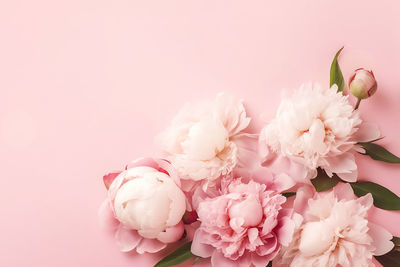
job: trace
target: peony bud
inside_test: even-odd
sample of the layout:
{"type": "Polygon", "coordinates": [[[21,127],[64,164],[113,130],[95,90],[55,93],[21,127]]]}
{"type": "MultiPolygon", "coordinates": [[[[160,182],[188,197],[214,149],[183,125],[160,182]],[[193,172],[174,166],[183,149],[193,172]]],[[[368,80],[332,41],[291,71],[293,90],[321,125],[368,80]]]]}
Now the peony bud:
{"type": "Polygon", "coordinates": [[[355,72],[351,78],[349,80],[349,86],[351,93],[355,96],[360,100],[365,99],[371,96],[376,92],[377,88],[377,83],[374,76],[373,72],[362,68],[355,70],[355,72]]]}

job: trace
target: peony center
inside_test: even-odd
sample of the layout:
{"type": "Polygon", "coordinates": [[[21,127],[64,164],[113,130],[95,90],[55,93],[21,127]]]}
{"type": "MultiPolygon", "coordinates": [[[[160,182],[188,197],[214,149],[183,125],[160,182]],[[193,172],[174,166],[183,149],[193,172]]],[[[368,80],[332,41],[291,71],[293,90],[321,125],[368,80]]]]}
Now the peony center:
{"type": "Polygon", "coordinates": [[[316,255],[321,254],[330,248],[335,239],[335,235],[333,229],[324,222],[308,222],[304,227],[302,231],[300,240],[299,249],[304,255],[308,256],[312,256],[316,255]]]}
{"type": "Polygon", "coordinates": [[[191,159],[198,160],[209,160],[213,158],[221,151],[225,148],[226,141],[228,140],[228,133],[225,128],[223,124],[218,120],[214,119],[210,119],[201,121],[193,125],[190,129],[186,140],[181,144],[184,151],[191,159]]]}
{"type": "Polygon", "coordinates": [[[242,218],[244,223],[243,222],[243,226],[247,227],[251,227],[259,225],[261,223],[263,216],[263,211],[262,206],[258,199],[254,196],[248,196],[248,197],[230,207],[229,212],[229,216],[231,219],[236,218],[242,218]]]}

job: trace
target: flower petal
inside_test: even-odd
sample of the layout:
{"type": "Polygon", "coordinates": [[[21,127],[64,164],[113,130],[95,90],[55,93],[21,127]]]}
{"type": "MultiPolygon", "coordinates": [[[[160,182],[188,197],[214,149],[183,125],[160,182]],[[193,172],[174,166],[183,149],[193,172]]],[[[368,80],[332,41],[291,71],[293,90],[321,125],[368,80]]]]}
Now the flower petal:
{"type": "Polygon", "coordinates": [[[279,243],[283,245],[284,246],[288,246],[292,239],[295,228],[295,223],[291,218],[287,217],[282,217],[284,218],[280,219],[277,231],[277,234],[279,243]]]}
{"type": "Polygon", "coordinates": [[[351,200],[355,199],[356,198],[354,194],[353,190],[350,184],[349,183],[345,183],[339,182],[333,189],[334,192],[338,199],[351,200]]]}
{"type": "Polygon", "coordinates": [[[202,243],[201,240],[202,235],[201,230],[197,230],[194,235],[192,244],[191,248],[191,252],[195,255],[203,258],[207,258],[211,256],[212,256],[214,250],[215,250],[212,246],[205,244],[202,243]]]}
{"type": "Polygon", "coordinates": [[[238,267],[249,267],[251,264],[251,255],[250,253],[246,253],[238,259],[236,260],[238,267]]]}
{"type": "Polygon", "coordinates": [[[269,155],[276,155],[269,160],[262,162],[262,166],[268,167],[273,173],[280,173],[284,172],[285,173],[292,178],[295,182],[300,183],[309,183],[310,176],[313,176],[305,166],[292,160],[287,157],[273,153],[269,155]]]}
{"type": "Polygon", "coordinates": [[[369,225],[369,232],[368,232],[371,237],[373,241],[372,245],[375,247],[374,255],[377,256],[383,255],[387,253],[393,249],[394,245],[394,244],[391,240],[393,237],[387,230],[380,226],[369,222],[368,227],[369,225]]]}
{"type": "Polygon", "coordinates": [[[335,173],[341,178],[346,181],[351,182],[355,182],[357,179],[357,166],[355,162],[354,155],[351,153],[346,152],[342,154],[335,157],[332,157],[326,158],[327,166],[322,167],[330,173],[335,173]]]}
{"type": "Polygon", "coordinates": [[[378,139],[380,136],[380,132],[379,127],[375,124],[373,123],[363,122],[360,126],[357,132],[354,134],[352,139],[357,142],[367,142],[378,139]]]}
{"type": "Polygon", "coordinates": [[[149,157],[144,157],[135,160],[129,163],[126,167],[126,169],[129,169],[135,167],[139,167],[143,166],[150,167],[156,169],[158,169],[159,165],[158,164],[153,158],[149,157]]]}
{"type": "Polygon", "coordinates": [[[279,246],[278,246],[275,252],[267,255],[268,256],[260,256],[255,253],[254,252],[251,256],[252,258],[252,262],[255,267],[264,267],[268,265],[269,261],[270,261],[274,258],[278,251],[279,246]]]}
{"type": "Polygon", "coordinates": [[[173,166],[168,161],[161,159],[160,160],[156,160],[156,161],[161,169],[166,171],[169,175],[172,180],[180,187],[181,187],[181,183],[177,172],[173,166]]]}
{"type": "Polygon", "coordinates": [[[165,231],[161,232],[160,233],[157,238],[160,241],[164,243],[171,243],[177,241],[182,237],[184,230],[184,226],[182,221],[176,225],[172,227],[167,228],[165,231]]]}
{"type": "Polygon", "coordinates": [[[124,226],[120,225],[117,230],[115,234],[115,237],[117,241],[117,244],[122,252],[127,252],[133,250],[139,243],[143,238],[137,233],[137,231],[125,228],[124,226]]]}
{"type": "Polygon", "coordinates": [[[221,253],[216,250],[214,250],[214,252],[212,255],[211,260],[212,266],[225,267],[236,267],[237,265],[235,262],[223,256],[222,253],[221,253]]]}
{"type": "Polygon", "coordinates": [[[310,186],[302,186],[304,187],[300,187],[297,191],[293,206],[295,211],[298,213],[302,215],[304,215],[304,214],[308,207],[308,200],[313,197],[314,193],[314,191],[312,187],[310,186]]]}
{"type": "Polygon", "coordinates": [[[281,192],[289,189],[293,187],[296,183],[290,176],[284,173],[283,173],[276,175],[274,178],[274,184],[273,189],[278,192],[281,192]]]}
{"type": "Polygon", "coordinates": [[[105,185],[105,186],[107,189],[107,191],[114,180],[121,172],[122,171],[114,171],[116,172],[111,172],[103,176],[103,181],[105,185]]]}
{"type": "Polygon", "coordinates": [[[258,144],[258,135],[252,134],[247,134],[243,133],[232,137],[231,140],[236,144],[237,148],[238,166],[243,167],[245,167],[251,169],[258,166],[259,164],[257,148],[258,144]]]}
{"type": "Polygon", "coordinates": [[[356,182],[358,177],[358,171],[356,170],[354,170],[350,173],[336,173],[343,181],[350,182],[356,182]]]}
{"type": "Polygon", "coordinates": [[[141,242],[139,244],[136,249],[137,253],[142,254],[146,252],[151,253],[155,253],[165,248],[166,246],[166,244],[159,241],[160,240],[154,239],[147,239],[143,238],[141,242]]]}

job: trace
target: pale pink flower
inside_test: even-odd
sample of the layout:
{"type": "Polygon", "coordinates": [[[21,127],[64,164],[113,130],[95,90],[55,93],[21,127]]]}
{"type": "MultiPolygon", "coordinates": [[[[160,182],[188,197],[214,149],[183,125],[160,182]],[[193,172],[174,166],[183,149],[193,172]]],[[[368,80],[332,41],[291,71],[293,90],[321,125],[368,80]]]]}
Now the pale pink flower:
{"type": "Polygon", "coordinates": [[[372,262],[372,257],[376,255],[382,255],[390,251],[394,245],[391,241],[392,235],[382,227],[374,224],[368,220],[368,212],[372,205],[373,201],[371,193],[357,199],[354,195],[351,186],[347,183],[340,183],[332,191],[321,193],[316,193],[311,186],[304,187],[298,190],[294,204],[294,210],[302,215],[302,220],[297,220],[297,224],[293,239],[289,246],[283,249],[274,262],[278,266],[286,266],[297,267],[306,266],[315,267],[319,266],[334,267],[338,266],[347,267],[357,266],[361,267],[368,266],[374,266],[372,262]]]}
{"type": "Polygon", "coordinates": [[[305,182],[316,175],[316,168],[321,167],[330,177],[335,173],[345,181],[354,182],[357,178],[357,167],[354,156],[354,152],[360,149],[356,142],[364,142],[373,140],[380,136],[379,130],[376,126],[363,122],[358,113],[348,101],[348,97],[337,91],[336,84],[330,88],[325,88],[309,83],[302,86],[291,95],[284,94],[275,119],[265,126],[260,135],[260,149],[264,163],[272,168],[276,165],[280,165],[277,169],[282,171],[282,166],[290,172],[292,177],[297,177],[298,182],[305,182]]]}
{"type": "Polygon", "coordinates": [[[250,180],[246,183],[240,178],[225,181],[225,177],[221,182],[222,189],[213,197],[207,197],[198,202],[197,212],[201,223],[195,233],[191,249],[193,254],[206,258],[211,257],[212,266],[255,266],[265,267],[278,253],[282,245],[288,245],[291,240],[295,224],[292,220],[292,210],[282,208],[286,198],[264,184],[250,180]]]}
{"type": "Polygon", "coordinates": [[[171,243],[177,241],[182,237],[184,230],[184,226],[181,219],[186,209],[186,201],[185,196],[179,187],[180,183],[169,163],[163,160],[156,160],[145,158],[136,161],[129,165],[126,170],[119,173],[115,172],[105,176],[104,181],[108,190],[108,197],[105,201],[100,209],[99,214],[104,226],[114,231],[117,242],[122,252],[130,251],[134,249],[140,254],[147,252],[153,253],[159,251],[165,247],[167,243],[171,243]]]}
{"type": "Polygon", "coordinates": [[[240,165],[251,158],[251,151],[248,146],[248,141],[252,136],[242,132],[249,124],[250,120],[247,116],[242,101],[234,98],[233,96],[222,93],[218,95],[214,101],[208,101],[186,104],[175,117],[169,127],[157,137],[157,142],[166,154],[165,158],[170,161],[177,171],[182,181],[183,189],[188,192],[193,188],[194,184],[201,184],[206,188],[215,184],[218,178],[231,172],[235,166],[240,165]]]}

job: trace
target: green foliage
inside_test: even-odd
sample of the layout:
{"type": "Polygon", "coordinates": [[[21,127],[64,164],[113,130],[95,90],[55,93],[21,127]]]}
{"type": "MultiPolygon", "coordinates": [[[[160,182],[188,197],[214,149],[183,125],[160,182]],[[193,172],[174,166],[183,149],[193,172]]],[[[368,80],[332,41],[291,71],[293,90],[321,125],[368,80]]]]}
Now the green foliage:
{"type": "Polygon", "coordinates": [[[345,84],[342,72],[338,63],[338,58],[340,54],[344,47],[342,47],[336,54],[332,62],[330,70],[330,85],[331,87],[334,83],[335,84],[338,86],[338,92],[342,92],[344,89],[344,84],[345,84]]]}

